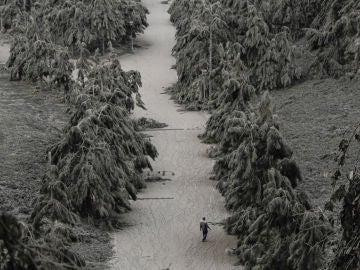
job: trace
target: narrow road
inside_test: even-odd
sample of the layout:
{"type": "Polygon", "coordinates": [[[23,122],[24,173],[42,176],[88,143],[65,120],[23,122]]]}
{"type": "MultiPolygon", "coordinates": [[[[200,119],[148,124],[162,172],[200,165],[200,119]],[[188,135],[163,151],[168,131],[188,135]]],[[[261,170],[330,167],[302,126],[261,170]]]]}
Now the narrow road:
{"type": "Polygon", "coordinates": [[[159,152],[160,156],[153,164],[155,171],[168,171],[165,176],[173,181],[149,184],[147,189],[138,196],[149,198],[157,197],[174,199],[139,200],[133,203],[133,211],[124,216],[124,222],[131,225],[122,231],[113,234],[114,256],[110,262],[111,269],[133,270],[158,270],[162,269],[181,270],[192,269],[196,270],[229,269],[240,269],[232,265],[237,259],[225,254],[225,248],[236,246],[236,238],[226,235],[220,226],[212,226],[207,242],[201,242],[201,234],[199,230],[199,221],[202,216],[206,216],[209,222],[218,222],[227,216],[222,197],[215,188],[216,183],[209,180],[209,174],[212,168],[213,161],[207,158],[206,153],[208,146],[200,143],[197,137],[203,130],[208,116],[201,112],[181,112],[179,107],[170,100],[168,95],[161,94],[165,88],[176,82],[176,72],[169,68],[175,63],[175,59],[171,56],[171,49],[174,44],[175,28],[169,23],[168,6],[161,4],[159,0],[142,0],[151,13],[148,18],[150,26],[146,30],[135,42],[142,47],[136,49],[135,54],[122,56],[120,60],[122,66],[125,70],[132,69],[139,70],[142,75],[143,87],[141,92],[148,111],[136,111],[136,115],[149,117],[168,124],[167,130],[148,131],[153,136],[152,140],[159,152]]]}

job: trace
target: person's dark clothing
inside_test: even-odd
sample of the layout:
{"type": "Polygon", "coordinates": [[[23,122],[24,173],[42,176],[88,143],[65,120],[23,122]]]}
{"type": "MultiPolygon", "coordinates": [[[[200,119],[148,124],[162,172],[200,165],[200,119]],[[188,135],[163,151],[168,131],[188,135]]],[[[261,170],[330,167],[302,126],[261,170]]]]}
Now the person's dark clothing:
{"type": "Polygon", "coordinates": [[[200,231],[204,232],[203,233],[203,237],[202,241],[205,241],[207,236],[208,230],[209,229],[211,230],[207,223],[208,222],[202,221],[200,223],[200,231]]]}

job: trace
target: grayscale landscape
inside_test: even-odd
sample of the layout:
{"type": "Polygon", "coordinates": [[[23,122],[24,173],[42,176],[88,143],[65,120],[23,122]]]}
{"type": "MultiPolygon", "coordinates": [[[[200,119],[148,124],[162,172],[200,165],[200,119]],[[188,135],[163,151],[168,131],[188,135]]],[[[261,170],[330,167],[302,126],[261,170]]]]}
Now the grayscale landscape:
{"type": "Polygon", "coordinates": [[[359,160],[360,124],[360,2],[356,0],[87,0],[0,0],[0,270],[76,270],[80,269],[143,270],[316,270],[360,270],[360,184],[359,160]]]}

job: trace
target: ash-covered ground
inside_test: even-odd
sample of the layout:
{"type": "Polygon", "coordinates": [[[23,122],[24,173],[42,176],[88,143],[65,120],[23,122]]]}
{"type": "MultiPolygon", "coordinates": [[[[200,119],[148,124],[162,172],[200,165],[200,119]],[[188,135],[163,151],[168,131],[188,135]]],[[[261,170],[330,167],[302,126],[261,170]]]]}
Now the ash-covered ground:
{"type": "MultiPolygon", "coordinates": [[[[334,160],[336,151],[340,142],[343,138],[348,138],[360,116],[360,100],[358,96],[360,88],[359,79],[353,78],[345,77],[338,80],[332,79],[310,80],[286,89],[282,89],[270,92],[277,107],[277,111],[281,125],[281,131],[284,137],[294,151],[294,157],[299,165],[303,176],[304,180],[300,187],[308,193],[314,205],[323,207],[325,202],[330,198],[332,191],[332,187],[330,182],[330,178],[336,167],[334,160]]],[[[354,165],[355,156],[351,155],[346,163],[354,165]]]]}

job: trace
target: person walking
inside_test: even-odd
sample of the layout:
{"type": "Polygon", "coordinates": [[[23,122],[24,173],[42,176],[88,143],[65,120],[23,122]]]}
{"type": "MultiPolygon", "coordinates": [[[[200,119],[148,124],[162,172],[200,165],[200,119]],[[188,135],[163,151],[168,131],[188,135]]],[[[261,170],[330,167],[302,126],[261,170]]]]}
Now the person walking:
{"type": "Polygon", "coordinates": [[[206,219],[204,216],[200,222],[200,231],[202,231],[203,235],[203,237],[202,241],[204,242],[206,239],[209,228],[211,231],[211,229],[206,221],[206,219]]]}

